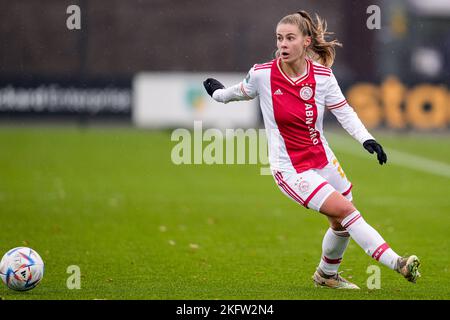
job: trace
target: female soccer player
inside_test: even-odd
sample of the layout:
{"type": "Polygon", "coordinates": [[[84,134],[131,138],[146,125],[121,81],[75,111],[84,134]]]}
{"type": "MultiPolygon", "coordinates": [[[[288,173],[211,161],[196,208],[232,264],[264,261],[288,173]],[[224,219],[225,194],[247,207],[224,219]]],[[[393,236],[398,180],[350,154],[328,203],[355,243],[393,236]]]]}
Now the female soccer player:
{"type": "Polygon", "coordinates": [[[371,257],[403,275],[408,280],[414,283],[420,275],[418,268],[420,264],[418,256],[401,257],[394,252],[376,230],[367,223],[352,202],[352,184],[349,182],[324,136],[322,123],[325,110],[330,110],[347,132],[363,145],[368,152],[375,153],[380,164],[386,163],[387,157],[382,147],[366,129],[343,95],[330,66],[334,63],[336,45],[342,45],[335,40],[326,42],[326,24],[317,14],[315,23],[307,12],[302,11],[282,17],[276,28],[277,48],[276,59],[266,63],[254,65],[242,82],[226,89],[217,79],[209,78],[204,81],[204,86],[209,95],[216,101],[226,103],[233,101],[254,99],[258,94],[265,125],[269,148],[269,161],[276,182],[283,193],[305,207],[318,211],[327,216],[330,226],[323,239],[321,260],[313,277],[316,286],[349,289],[360,289],[355,285],[344,278],[337,272],[350,237],[371,257]]]}

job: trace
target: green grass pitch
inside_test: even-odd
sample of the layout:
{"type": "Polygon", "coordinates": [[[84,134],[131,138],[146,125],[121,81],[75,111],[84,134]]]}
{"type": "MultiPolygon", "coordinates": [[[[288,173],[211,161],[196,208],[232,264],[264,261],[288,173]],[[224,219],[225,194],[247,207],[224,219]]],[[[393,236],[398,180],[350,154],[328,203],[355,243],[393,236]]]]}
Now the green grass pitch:
{"type": "MultiPolygon", "coordinates": [[[[170,132],[154,132],[125,128],[12,127],[0,127],[0,213],[1,219],[0,254],[16,246],[30,246],[39,252],[46,264],[44,279],[36,289],[22,293],[13,291],[0,284],[0,298],[5,299],[448,299],[450,295],[449,251],[450,199],[450,178],[409,168],[398,163],[380,167],[372,155],[360,156],[345,149],[334,149],[347,175],[354,185],[354,202],[367,221],[377,229],[396,252],[402,255],[414,253],[420,257],[422,277],[416,284],[409,283],[398,274],[381,265],[381,290],[367,290],[368,266],[377,264],[352,241],[341,264],[342,273],[363,289],[351,292],[315,288],[310,278],[320,259],[322,238],[328,226],[325,216],[301,207],[280,192],[271,176],[261,176],[257,165],[173,165],[170,156],[175,142],[170,142],[170,132]],[[81,289],[68,290],[66,283],[68,278],[67,267],[77,265],[81,270],[81,289]]],[[[387,148],[450,164],[450,140],[447,135],[390,135],[379,133],[375,136],[387,148]]],[[[368,153],[352,139],[351,146],[363,154],[368,153]]]]}

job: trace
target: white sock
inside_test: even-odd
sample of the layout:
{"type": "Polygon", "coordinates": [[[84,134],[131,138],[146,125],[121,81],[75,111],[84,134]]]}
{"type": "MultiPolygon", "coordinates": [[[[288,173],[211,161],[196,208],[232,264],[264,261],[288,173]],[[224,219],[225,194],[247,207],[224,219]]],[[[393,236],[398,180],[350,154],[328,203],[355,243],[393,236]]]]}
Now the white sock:
{"type": "Polygon", "coordinates": [[[322,246],[322,255],[319,267],[325,274],[330,275],[336,274],[340,265],[345,249],[346,249],[350,239],[348,232],[344,231],[336,231],[329,228],[326,233],[323,239],[322,246]]]}
{"type": "Polygon", "coordinates": [[[341,224],[349,233],[358,245],[363,248],[368,255],[385,265],[391,269],[395,270],[399,256],[393,251],[381,236],[375,229],[365,222],[360,213],[356,210],[344,219],[341,224]]]}

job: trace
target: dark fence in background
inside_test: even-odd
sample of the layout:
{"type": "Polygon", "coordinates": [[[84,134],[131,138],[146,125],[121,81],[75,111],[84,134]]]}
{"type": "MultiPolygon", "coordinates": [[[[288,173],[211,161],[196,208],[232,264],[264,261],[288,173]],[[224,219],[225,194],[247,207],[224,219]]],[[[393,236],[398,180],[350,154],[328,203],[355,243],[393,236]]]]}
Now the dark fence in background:
{"type": "Polygon", "coordinates": [[[277,22],[285,15],[303,8],[312,13],[317,12],[329,22],[329,28],[344,45],[339,51],[336,67],[343,71],[343,76],[354,74],[369,80],[374,76],[374,56],[359,53],[355,48],[359,48],[369,52],[374,50],[376,32],[366,29],[366,9],[373,1],[350,1],[346,0],[332,1],[301,1],[245,0],[224,2],[207,0],[52,0],[39,1],[31,0],[11,1],[1,0],[2,18],[0,25],[1,48],[0,53],[0,73],[4,75],[75,75],[80,74],[90,76],[130,76],[142,70],[175,71],[246,71],[254,64],[269,60],[276,46],[275,29],[277,22]],[[67,6],[77,4],[81,9],[81,30],[68,30],[66,26],[67,6]]]}
{"type": "Polygon", "coordinates": [[[2,15],[0,22],[0,119],[18,116],[78,116],[89,118],[109,117],[128,120],[132,111],[132,79],[138,72],[147,71],[216,72],[246,72],[253,64],[270,60],[276,45],[275,36],[276,23],[285,15],[303,8],[312,14],[316,12],[328,21],[328,28],[344,46],[337,49],[337,59],[333,68],[341,86],[368,126],[386,125],[396,128],[418,127],[419,123],[432,123],[431,128],[446,128],[450,119],[448,90],[444,87],[450,83],[450,13],[443,10],[423,10],[416,0],[395,1],[377,0],[298,1],[248,0],[222,2],[207,0],[26,0],[14,1],[0,0],[2,15]],[[74,4],[81,8],[81,30],[70,30],[66,27],[67,7],[74,4]],[[368,6],[376,4],[381,8],[381,30],[369,30],[366,26],[368,6]],[[388,81],[392,75],[396,81],[388,81]],[[425,88],[421,84],[432,85],[425,88]]]}

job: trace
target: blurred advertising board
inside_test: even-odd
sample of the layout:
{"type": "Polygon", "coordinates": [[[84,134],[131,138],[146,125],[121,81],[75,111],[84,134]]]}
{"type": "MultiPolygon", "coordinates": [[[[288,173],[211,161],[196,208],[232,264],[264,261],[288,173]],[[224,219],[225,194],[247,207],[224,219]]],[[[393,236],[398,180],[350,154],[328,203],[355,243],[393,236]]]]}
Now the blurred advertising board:
{"type": "Polygon", "coordinates": [[[107,80],[55,79],[41,79],[25,80],[16,80],[0,81],[0,118],[11,117],[29,117],[44,118],[54,116],[65,116],[69,117],[84,116],[91,118],[111,117],[126,118],[131,118],[131,80],[119,81],[112,82],[107,80]]]}
{"type": "Polygon", "coordinates": [[[441,84],[425,83],[419,83],[412,86],[408,86],[400,81],[396,76],[389,76],[383,80],[381,84],[369,83],[355,83],[346,90],[346,96],[349,103],[355,110],[362,121],[369,128],[384,127],[393,129],[440,130],[447,130],[450,126],[450,93],[445,85],[441,84]]]}
{"type": "Polygon", "coordinates": [[[258,100],[233,102],[224,104],[214,101],[206,92],[203,86],[203,81],[210,76],[219,80],[227,87],[241,82],[245,77],[245,73],[212,73],[208,74],[196,73],[141,73],[136,75],[133,81],[133,105],[132,120],[138,127],[157,128],[174,128],[178,127],[193,128],[194,121],[201,121],[204,127],[223,129],[230,128],[247,128],[259,126],[259,119],[258,100]]]}

